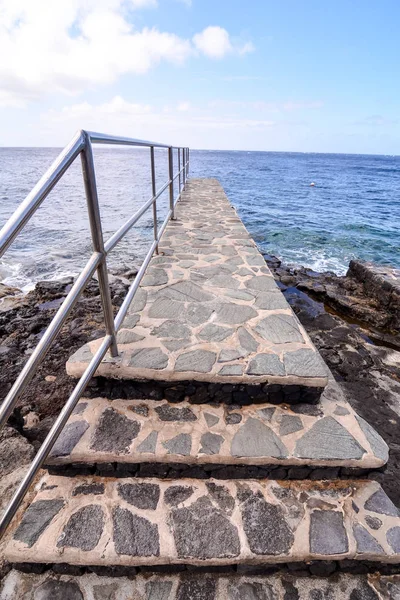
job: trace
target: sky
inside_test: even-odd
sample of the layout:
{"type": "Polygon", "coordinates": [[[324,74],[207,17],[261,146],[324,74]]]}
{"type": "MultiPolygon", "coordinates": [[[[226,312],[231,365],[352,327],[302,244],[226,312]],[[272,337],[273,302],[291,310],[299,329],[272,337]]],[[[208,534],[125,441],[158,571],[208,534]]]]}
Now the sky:
{"type": "Polygon", "coordinates": [[[0,146],[64,146],[79,128],[205,149],[400,154],[400,34],[400,2],[396,0],[284,0],[0,0],[0,146]]]}

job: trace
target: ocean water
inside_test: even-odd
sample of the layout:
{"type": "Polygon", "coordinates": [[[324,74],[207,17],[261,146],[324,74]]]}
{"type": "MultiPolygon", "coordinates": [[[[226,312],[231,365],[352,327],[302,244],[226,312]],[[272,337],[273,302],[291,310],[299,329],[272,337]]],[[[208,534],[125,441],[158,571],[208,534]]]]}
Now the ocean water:
{"type": "MultiPolygon", "coordinates": [[[[289,264],[309,267],[319,271],[328,270],[344,274],[351,258],[360,258],[400,267],[400,156],[388,156],[252,152],[195,151],[191,153],[190,175],[196,177],[215,177],[219,179],[231,201],[262,252],[275,254],[289,264]]],[[[77,274],[90,256],[91,244],[79,158],[44,202],[29,224],[0,261],[0,280],[7,284],[29,289],[37,281],[77,274]]],[[[151,195],[149,152],[138,149],[95,147],[95,163],[105,240],[151,195]]],[[[0,227],[4,224],[61,150],[46,148],[0,148],[0,227]]],[[[150,209],[111,255],[109,260],[110,268],[122,268],[140,264],[152,239],[152,214],[150,209]]],[[[157,181],[159,188],[168,178],[167,155],[163,149],[156,153],[157,181]]],[[[159,222],[165,216],[168,204],[168,192],[160,198],[158,205],[159,222]]]]}

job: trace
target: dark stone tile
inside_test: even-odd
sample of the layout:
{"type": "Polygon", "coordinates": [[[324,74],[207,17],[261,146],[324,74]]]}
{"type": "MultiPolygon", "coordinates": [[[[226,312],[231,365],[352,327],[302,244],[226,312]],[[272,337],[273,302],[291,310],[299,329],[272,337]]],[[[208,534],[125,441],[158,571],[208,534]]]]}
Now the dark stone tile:
{"type": "Polygon", "coordinates": [[[158,484],[140,482],[142,483],[126,483],[118,485],[118,493],[120,497],[130,504],[140,509],[144,509],[155,510],[157,507],[160,495],[160,488],[158,484]]]}
{"type": "MultiPolygon", "coordinates": [[[[380,600],[381,596],[379,596],[373,588],[369,585],[367,581],[362,580],[357,582],[356,587],[351,591],[350,595],[349,600],[380,600]]],[[[390,600],[396,600],[394,598],[390,600]]]]}
{"type": "Polygon", "coordinates": [[[347,535],[343,521],[343,513],[332,510],[319,510],[311,512],[310,519],[310,550],[312,554],[326,555],[343,554],[347,553],[349,549],[347,535]]]}
{"type": "Polygon", "coordinates": [[[328,370],[320,355],[315,351],[309,348],[305,348],[290,352],[286,352],[284,356],[284,362],[287,375],[293,375],[301,377],[328,377],[328,370]]]}
{"type": "Polygon", "coordinates": [[[132,442],[138,435],[141,427],[140,423],[121,414],[112,408],[107,408],[101,415],[90,445],[92,450],[107,452],[127,453],[132,442]]]}
{"type": "Polygon", "coordinates": [[[355,524],[353,527],[353,533],[356,541],[357,547],[357,552],[364,553],[383,554],[384,550],[371,534],[360,524],[355,524]]]}
{"type": "Polygon", "coordinates": [[[117,507],[113,511],[112,517],[113,519],[114,543],[117,554],[133,556],[159,556],[160,551],[159,544],[159,535],[157,525],[152,523],[148,520],[132,513],[128,510],[117,507]]]}
{"type": "Polygon", "coordinates": [[[84,412],[88,405],[88,403],[86,402],[80,402],[75,408],[72,413],[74,415],[80,415],[84,412]]]}
{"type": "Polygon", "coordinates": [[[367,510],[377,513],[395,517],[399,516],[399,511],[383,490],[384,489],[380,488],[366,501],[364,508],[367,510]]]}
{"type": "Polygon", "coordinates": [[[228,600],[274,600],[274,592],[271,586],[265,582],[250,582],[235,583],[231,583],[228,588],[228,600]]]}
{"type": "Polygon", "coordinates": [[[50,579],[39,585],[36,589],[33,596],[33,600],[85,600],[77,582],[73,581],[63,581],[50,579]]]}
{"type": "Polygon", "coordinates": [[[176,600],[216,600],[217,581],[214,579],[208,578],[182,580],[179,584],[177,592],[176,600]]]}
{"type": "Polygon", "coordinates": [[[79,420],[65,426],[50,453],[50,457],[59,457],[68,456],[72,451],[90,425],[84,420],[79,420]]]}
{"type": "Polygon", "coordinates": [[[61,499],[56,499],[52,500],[39,500],[30,505],[23,515],[21,522],[14,534],[14,539],[24,543],[31,548],[48,526],[57,513],[61,510],[64,505],[64,501],[61,499]]]}
{"type": "Polygon", "coordinates": [[[271,354],[263,353],[257,355],[249,361],[249,365],[247,369],[247,374],[252,375],[264,375],[285,376],[285,371],[284,366],[280,359],[276,354],[271,354]]]}
{"type": "Polygon", "coordinates": [[[87,505],[72,514],[61,535],[57,543],[57,547],[70,547],[79,548],[84,551],[91,551],[97,546],[104,528],[105,520],[105,516],[102,508],[98,505],[87,505]]]}
{"type": "Polygon", "coordinates": [[[303,424],[301,418],[296,416],[288,415],[283,415],[280,424],[280,428],[279,432],[282,436],[290,434],[299,431],[303,429],[303,424]]]}
{"type": "Polygon", "coordinates": [[[396,526],[388,530],[387,535],[387,540],[390,546],[395,553],[400,553],[400,527],[396,526]]]}
{"type": "Polygon", "coordinates": [[[164,501],[169,505],[175,507],[179,504],[187,499],[192,495],[194,491],[192,487],[186,486],[177,485],[173,485],[166,490],[164,494],[164,501]]]}
{"type": "Polygon", "coordinates": [[[71,496],[85,495],[89,495],[91,494],[96,495],[100,495],[104,494],[105,487],[103,483],[91,483],[87,484],[78,485],[73,491],[71,496]]]}
{"type": "Polygon", "coordinates": [[[371,515],[366,515],[365,517],[365,521],[370,528],[374,530],[379,530],[383,523],[382,522],[379,518],[370,516],[371,515]]]}
{"type": "Polygon", "coordinates": [[[128,409],[135,413],[140,415],[146,417],[148,416],[149,410],[148,406],[144,404],[138,404],[136,405],[130,405],[129,404],[128,409]]]}
{"type": "Polygon", "coordinates": [[[208,426],[208,427],[212,427],[219,422],[220,418],[216,415],[209,413],[204,413],[204,417],[208,426]]]}
{"type": "Polygon", "coordinates": [[[209,494],[214,501],[218,504],[219,508],[227,513],[227,514],[231,514],[235,506],[235,501],[226,487],[222,485],[217,484],[213,482],[207,482],[206,485],[209,494]]]}
{"type": "Polygon", "coordinates": [[[161,421],[196,421],[197,417],[189,407],[180,408],[166,404],[162,404],[156,407],[155,411],[161,421]]]}
{"type": "Polygon", "coordinates": [[[169,600],[169,599],[173,584],[172,581],[150,581],[146,583],[146,600],[169,600]]]}
{"type": "Polygon", "coordinates": [[[178,508],[173,509],[171,513],[175,543],[179,558],[198,558],[203,559],[236,557],[240,552],[240,543],[237,529],[226,517],[223,512],[215,508],[207,497],[202,497],[188,507],[178,508]]]}
{"type": "Polygon", "coordinates": [[[170,440],[163,442],[163,446],[168,450],[168,454],[178,454],[184,456],[188,456],[191,451],[192,439],[190,434],[183,433],[179,434],[170,440]]]}
{"type": "Polygon", "coordinates": [[[236,412],[229,412],[225,414],[225,423],[229,425],[234,425],[240,423],[242,420],[242,416],[240,413],[236,412]]]}

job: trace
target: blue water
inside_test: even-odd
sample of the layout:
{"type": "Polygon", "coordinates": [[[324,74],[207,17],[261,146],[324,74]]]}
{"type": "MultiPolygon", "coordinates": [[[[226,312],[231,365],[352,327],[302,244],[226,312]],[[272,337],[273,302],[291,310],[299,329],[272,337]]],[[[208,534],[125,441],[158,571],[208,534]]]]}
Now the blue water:
{"type": "MultiPolygon", "coordinates": [[[[400,267],[400,156],[380,156],[257,152],[191,151],[191,176],[218,178],[262,252],[275,254],[290,264],[344,274],[351,258],[361,258],[400,267]]],[[[0,261],[0,280],[8,284],[27,288],[40,279],[50,279],[78,273],[90,254],[91,244],[79,162],[78,160],[45,201],[32,221],[0,261]]],[[[100,147],[94,150],[104,234],[106,239],[151,195],[148,153],[137,149],[100,147]]],[[[57,155],[58,149],[0,148],[0,227],[5,222],[57,155]]],[[[110,268],[116,268],[139,264],[152,237],[152,220],[150,211],[110,257],[110,268]]],[[[167,159],[165,151],[159,151],[156,156],[158,186],[167,179],[167,159]]],[[[166,192],[159,201],[159,221],[166,214],[168,199],[166,192]]]]}

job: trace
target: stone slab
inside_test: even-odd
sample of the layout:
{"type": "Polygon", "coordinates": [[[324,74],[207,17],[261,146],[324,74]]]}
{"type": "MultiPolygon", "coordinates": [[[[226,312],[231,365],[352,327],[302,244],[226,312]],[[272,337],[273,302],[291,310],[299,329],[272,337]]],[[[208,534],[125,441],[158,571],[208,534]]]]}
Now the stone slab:
{"type": "MultiPolygon", "coordinates": [[[[98,374],[107,377],[133,380],[214,382],[244,384],[263,383],[270,385],[297,385],[318,390],[318,397],[327,383],[327,369],[307,334],[278,288],[265,262],[217,180],[211,179],[190,179],[176,209],[176,220],[168,224],[159,246],[160,255],[152,257],[119,337],[120,356],[116,359],[106,358],[98,369],[98,374]]],[[[74,377],[80,377],[102,340],[95,340],[73,355],[67,363],[67,372],[74,377]]]]}
{"type": "Polygon", "coordinates": [[[37,486],[38,492],[13,532],[4,553],[11,563],[66,563],[70,565],[147,566],[183,564],[190,565],[273,564],[319,560],[363,560],[400,564],[400,549],[393,543],[400,530],[400,514],[382,514],[378,503],[371,508],[370,498],[384,493],[379,484],[373,481],[298,482],[241,480],[231,481],[183,479],[178,484],[172,480],[128,478],[118,480],[93,477],[69,478],[45,475],[37,486]],[[25,521],[33,522],[36,504],[50,501],[64,505],[44,526],[42,520],[38,537],[34,541],[25,526],[25,521]],[[379,517],[382,523],[379,529],[370,528],[366,517],[379,517]],[[76,493],[77,487],[86,489],[88,493],[76,493]],[[99,493],[102,484],[105,492],[99,493]]]}
{"type": "Polygon", "coordinates": [[[279,465],[306,465],[332,467],[337,466],[369,469],[382,467],[388,461],[388,447],[382,438],[356,414],[344,397],[337,383],[331,379],[317,408],[301,404],[290,408],[286,405],[255,404],[238,408],[222,405],[194,404],[187,402],[173,403],[150,400],[109,400],[105,398],[82,399],[48,461],[48,465],[63,465],[83,463],[154,463],[279,465]],[[70,431],[74,432],[81,422],[90,424],[81,438],[70,441],[70,431]],[[58,449],[72,448],[68,455],[58,449]]]}

